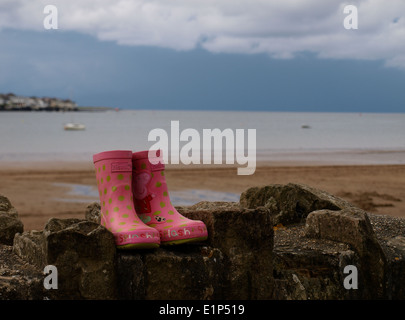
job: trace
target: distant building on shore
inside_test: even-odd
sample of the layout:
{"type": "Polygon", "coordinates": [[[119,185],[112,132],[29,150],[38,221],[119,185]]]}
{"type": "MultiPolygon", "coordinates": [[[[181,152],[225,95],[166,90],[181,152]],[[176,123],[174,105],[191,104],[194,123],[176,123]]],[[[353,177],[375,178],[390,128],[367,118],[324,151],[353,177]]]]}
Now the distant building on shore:
{"type": "Polygon", "coordinates": [[[76,103],[68,99],[62,100],[64,99],[45,97],[41,98],[37,97],[32,97],[18,96],[12,93],[6,94],[0,94],[0,111],[78,111],[79,109],[76,103]]]}

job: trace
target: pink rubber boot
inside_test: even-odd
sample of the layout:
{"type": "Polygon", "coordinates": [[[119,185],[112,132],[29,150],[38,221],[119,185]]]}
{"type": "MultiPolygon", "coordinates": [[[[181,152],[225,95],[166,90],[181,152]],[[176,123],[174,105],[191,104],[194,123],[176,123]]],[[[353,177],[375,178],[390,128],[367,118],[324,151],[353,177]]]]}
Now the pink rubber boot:
{"type": "Polygon", "coordinates": [[[133,205],[132,190],[132,151],[117,150],[98,153],[93,156],[93,161],[95,165],[98,189],[100,197],[101,213],[101,224],[114,234],[117,248],[122,249],[137,249],[155,248],[159,247],[160,241],[160,235],[156,230],[144,224],[137,215],[133,205]]]}
{"type": "Polygon", "coordinates": [[[155,157],[148,158],[148,151],[137,152],[132,155],[133,163],[133,191],[135,208],[143,222],[159,231],[162,245],[180,244],[197,241],[202,241],[207,239],[207,229],[205,225],[202,221],[191,220],[178,213],[171,203],[164,174],[164,165],[161,151],[151,152],[155,157]]]}

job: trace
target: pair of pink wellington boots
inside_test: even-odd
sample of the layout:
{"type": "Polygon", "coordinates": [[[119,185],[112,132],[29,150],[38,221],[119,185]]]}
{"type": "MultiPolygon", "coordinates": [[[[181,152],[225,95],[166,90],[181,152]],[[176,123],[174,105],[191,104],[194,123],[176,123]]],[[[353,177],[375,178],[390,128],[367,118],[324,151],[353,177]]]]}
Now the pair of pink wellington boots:
{"type": "Polygon", "coordinates": [[[178,213],[171,203],[164,174],[164,165],[161,151],[143,151],[134,153],[126,150],[117,150],[98,153],[93,156],[101,207],[101,224],[114,234],[117,248],[122,249],[140,249],[157,248],[160,244],[165,245],[179,244],[197,241],[207,240],[207,228],[202,221],[191,220],[178,213]]]}

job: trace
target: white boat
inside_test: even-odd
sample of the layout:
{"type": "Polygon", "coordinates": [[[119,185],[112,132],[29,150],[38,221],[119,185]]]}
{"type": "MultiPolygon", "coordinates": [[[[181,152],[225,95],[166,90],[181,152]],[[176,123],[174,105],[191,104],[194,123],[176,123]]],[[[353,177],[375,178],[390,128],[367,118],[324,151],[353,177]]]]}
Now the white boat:
{"type": "Polygon", "coordinates": [[[85,125],[78,123],[68,123],[64,125],[64,130],[85,130],[85,125]]]}

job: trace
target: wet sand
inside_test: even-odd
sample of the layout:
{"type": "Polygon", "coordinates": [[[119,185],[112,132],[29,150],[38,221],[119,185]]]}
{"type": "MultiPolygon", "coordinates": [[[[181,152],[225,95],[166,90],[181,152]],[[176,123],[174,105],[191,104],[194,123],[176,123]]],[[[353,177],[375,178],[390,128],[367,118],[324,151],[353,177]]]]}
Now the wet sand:
{"type": "MultiPolygon", "coordinates": [[[[260,163],[252,176],[238,176],[235,167],[219,166],[167,166],[166,175],[169,191],[194,190],[207,190],[239,194],[250,187],[272,184],[302,183],[321,189],[338,196],[372,213],[390,215],[400,217],[405,217],[405,165],[331,165],[297,162],[260,163]]],[[[83,218],[87,205],[97,200],[92,194],[87,192],[96,188],[96,182],[92,162],[52,162],[28,163],[2,163],[0,171],[0,193],[8,197],[17,210],[26,230],[41,230],[50,217],[67,218],[71,217],[83,218]],[[72,195],[71,186],[66,184],[84,186],[80,195],[72,195]]]]}

